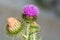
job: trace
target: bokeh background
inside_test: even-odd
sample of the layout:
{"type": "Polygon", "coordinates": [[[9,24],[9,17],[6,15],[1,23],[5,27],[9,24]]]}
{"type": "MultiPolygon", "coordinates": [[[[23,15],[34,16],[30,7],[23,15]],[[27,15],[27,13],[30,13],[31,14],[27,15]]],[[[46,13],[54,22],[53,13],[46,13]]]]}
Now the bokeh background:
{"type": "MultiPolygon", "coordinates": [[[[8,21],[6,21],[8,17],[15,17],[19,19],[22,19],[21,14],[22,16],[22,9],[24,5],[31,4],[37,5],[40,10],[40,12],[38,16],[37,23],[41,26],[42,32],[39,32],[38,34],[39,36],[38,37],[39,39],[41,35],[43,38],[42,40],[60,40],[60,0],[0,0],[0,40],[11,40],[11,37],[10,37],[6,34],[5,29],[7,22],[8,21]]],[[[15,40],[23,40],[21,38],[15,37],[15,40]]]]}

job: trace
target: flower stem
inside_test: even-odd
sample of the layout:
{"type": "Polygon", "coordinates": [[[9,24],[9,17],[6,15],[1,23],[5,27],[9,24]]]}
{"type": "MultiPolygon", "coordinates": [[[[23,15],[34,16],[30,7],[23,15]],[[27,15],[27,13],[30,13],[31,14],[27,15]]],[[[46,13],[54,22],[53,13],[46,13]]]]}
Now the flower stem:
{"type": "Polygon", "coordinates": [[[24,32],[20,32],[21,36],[25,38],[26,40],[27,36],[24,34],[22,33],[24,32]]]}
{"type": "Polygon", "coordinates": [[[33,40],[36,40],[36,33],[34,33],[33,36],[33,40]]]}
{"type": "Polygon", "coordinates": [[[29,36],[29,32],[30,24],[28,24],[27,27],[27,39],[25,40],[29,40],[30,39],[29,36]]]}
{"type": "Polygon", "coordinates": [[[30,40],[33,40],[33,35],[30,35],[30,40]]]}
{"type": "Polygon", "coordinates": [[[30,35],[30,40],[37,40],[36,37],[36,33],[34,33],[30,35]]]}

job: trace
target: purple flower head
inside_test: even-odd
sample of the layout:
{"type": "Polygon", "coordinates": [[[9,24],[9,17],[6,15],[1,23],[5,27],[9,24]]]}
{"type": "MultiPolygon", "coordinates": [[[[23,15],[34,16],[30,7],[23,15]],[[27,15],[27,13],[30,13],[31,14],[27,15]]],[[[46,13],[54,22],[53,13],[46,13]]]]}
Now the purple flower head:
{"type": "Polygon", "coordinates": [[[38,12],[39,14],[39,9],[34,5],[30,4],[32,5],[28,5],[24,6],[23,10],[24,11],[22,12],[28,16],[37,16],[38,12]]]}

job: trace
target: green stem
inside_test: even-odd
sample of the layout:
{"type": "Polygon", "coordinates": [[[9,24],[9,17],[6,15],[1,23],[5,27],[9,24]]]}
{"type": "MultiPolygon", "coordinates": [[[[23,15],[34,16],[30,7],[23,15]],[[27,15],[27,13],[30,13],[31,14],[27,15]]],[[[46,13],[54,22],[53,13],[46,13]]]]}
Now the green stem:
{"type": "Polygon", "coordinates": [[[25,40],[29,40],[29,32],[30,24],[28,24],[27,27],[27,39],[25,40]]]}
{"type": "Polygon", "coordinates": [[[33,35],[30,35],[30,40],[33,40],[33,35]]]}
{"type": "Polygon", "coordinates": [[[29,23],[27,26],[27,35],[26,35],[22,32],[20,32],[19,36],[21,36],[25,38],[26,40],[30,40],[30,36],[29,33],[30,35],[29,31],[30,25],[29,23]]]}
{"type": "Polygon", "coordinates": [[[36,33],[34,33],[33,36],[33,40],[36,40],[36,33]]]}
{"type": "Polygon", "coordinates": [[[36,37],[36,33],[34,33],[30,35],[30,40],[37,40],[36,37]]]}
{"type": "Polygon", "coordinates": [[[23,40],[27,38],[27,36],[22,32],[20,32],[19,35],[22,39],[23,40]]]}
{"type": "Polygon", "coordinates": [[[25,38],[26,40],[27,36],[24,34],[22,33],[24,32],[20,32],[21,36],[25,38]]]}

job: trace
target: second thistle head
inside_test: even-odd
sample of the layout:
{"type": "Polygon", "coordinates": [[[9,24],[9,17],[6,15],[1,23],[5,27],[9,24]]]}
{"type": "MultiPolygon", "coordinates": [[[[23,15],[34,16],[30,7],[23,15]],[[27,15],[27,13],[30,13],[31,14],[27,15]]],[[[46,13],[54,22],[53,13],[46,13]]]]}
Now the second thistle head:
{"type": "Polygon", "coordinates": [[[23,11],[23,17],[25,21],[29,23],[36,20],[37,16],[39,12],[39,8],[38,10],[37,6],[30,4],[32,5],[28,5],[24,6],[23,11]]]}
{"type": "Polygon", "coordinates": [[[20,32],[22,28],[22,24],[21,21],[20,21],[15,18],[11,17],[7,19],[8,24],[7,25],[6,29],[7,29],[8,34],[14,35],[19,33],[20,32]]]}

